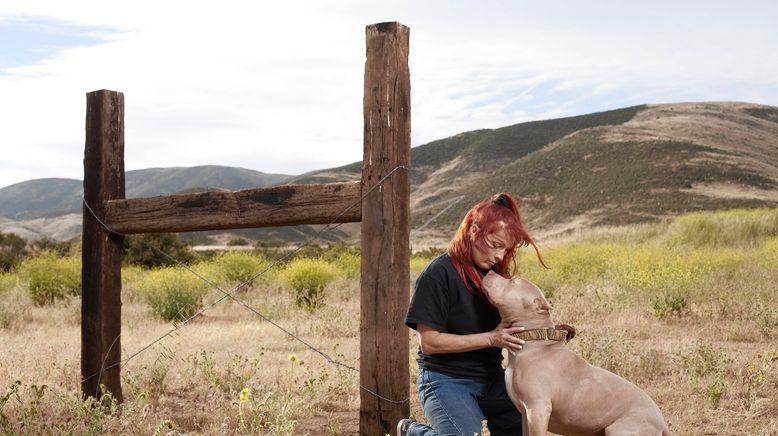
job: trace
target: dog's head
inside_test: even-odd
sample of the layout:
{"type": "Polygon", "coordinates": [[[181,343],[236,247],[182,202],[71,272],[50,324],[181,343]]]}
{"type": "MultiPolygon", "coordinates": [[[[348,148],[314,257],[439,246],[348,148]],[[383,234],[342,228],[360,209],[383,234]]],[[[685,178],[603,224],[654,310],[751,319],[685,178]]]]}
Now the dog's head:
{"type": "Polygon", "coordinates": [[[482,280],[482,288],[493,305],[498,309],[503,320],[511,322],[518,321],[524,322],[535,319],[548,319],[553,308],[548,302],[540,289],[532,283],[518,277],[507,279],[494,272],[490,271],[482,280]]]}

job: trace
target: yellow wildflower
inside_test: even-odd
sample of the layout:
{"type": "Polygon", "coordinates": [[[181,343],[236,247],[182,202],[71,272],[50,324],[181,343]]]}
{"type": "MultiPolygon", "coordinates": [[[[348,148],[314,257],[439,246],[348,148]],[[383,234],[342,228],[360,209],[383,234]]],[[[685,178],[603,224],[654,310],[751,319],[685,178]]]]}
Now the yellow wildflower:
{"type": "Polygon", "coordinates": [[[295,354],[291,354],[288,356],[288,360],[293,363],[297,362],[299,360],[297,356],[295,354]]]}
{"type": "Polygon", "coordinates": [[[250,393],[250,392],[249,388],[246,387],[241,390],[239,399],[241,403],[247,401],[249,397],[250,393]]]}

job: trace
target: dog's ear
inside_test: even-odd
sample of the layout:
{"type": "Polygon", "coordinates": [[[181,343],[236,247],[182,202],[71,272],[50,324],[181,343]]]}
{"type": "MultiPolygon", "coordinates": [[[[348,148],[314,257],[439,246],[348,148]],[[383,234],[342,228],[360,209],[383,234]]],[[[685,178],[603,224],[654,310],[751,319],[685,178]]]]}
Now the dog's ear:
{"type": "Polygon", "coordinates": [[[544,314],[549,314],[552,309],[553,311],[553,307],[548,303],[548,301],[542,298],[535,298],[534,303],[538,312],[540,312],[544,314]]]}

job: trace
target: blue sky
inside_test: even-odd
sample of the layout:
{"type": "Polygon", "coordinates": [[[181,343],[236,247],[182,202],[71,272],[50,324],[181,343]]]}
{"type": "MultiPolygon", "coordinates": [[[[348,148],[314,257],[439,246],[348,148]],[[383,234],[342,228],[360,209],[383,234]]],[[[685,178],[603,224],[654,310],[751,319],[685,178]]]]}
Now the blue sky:
{"type": "Polygon", "coordinates": [[[53,177],[82,178],[85,94],[98,88],[124,92],[126,105],[126,169],[214,164],[244,167],[270,173],[293,174],[360,161],[362,154],[362,86],[364,63],[364,26],[381,21],[399,21],[411,28],[412,142],[414,146],[469,130],[500,127],[520,122],[568,116],[641,104],[731,100],[778,105],[778,2],[764,1],[554,1],[392,1],[206,2],[202,1],[128,2],[3,0],[0,11],[0,187],[36,178],[53,177]]]}
{"type": "Polygon", "coordinates": [[[16,67],[35,64],[56,56],[61,52],[73,47],[87,47],[103,42],[101,36],[111,34],[111,29],[74,25],[47,17],[32,17],[22,15],[3,17],[0,23],[0,75],[16,67]]]}

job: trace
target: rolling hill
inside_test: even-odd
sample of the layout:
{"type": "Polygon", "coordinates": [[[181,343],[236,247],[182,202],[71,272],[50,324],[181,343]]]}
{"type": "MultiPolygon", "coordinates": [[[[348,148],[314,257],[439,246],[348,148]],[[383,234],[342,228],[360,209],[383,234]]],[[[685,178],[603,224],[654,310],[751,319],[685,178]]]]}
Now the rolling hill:
{"type": "MultiPolygon", "coordinates": [[[[686,212],[741,207],[778,207],[778,107],[736,102],[712,102],[640,106],[568,118],[524,123],[497,129],[468,132],[412,149],[412,228],[419,228],[434,217],[434,224],[425,226],[417,238],[429,237],[439,241],[447,239],[471,205],[496,192],[507,191],[523,198],[523,213],[528,227],[547,235],[582,226],[615,225],[652,221],[686,212]]],[[[348,166],[306,174],[296,181],[354,179],[359,177],[359,162],[348,166]]]]}
{"type": "MultiPolygon", "coordinates": [[[[446,241],[470,205],[500,190],[522,197],[524,220],[536,234],[551,235],[582,226],[616,225],[653,221],[686,212],[741,207],[778,207],[778,107],[736,102],[705,102],[639,106],[572,117],[523,123],[501,128],[467,132],[412,148],[412,228],[423,229],[412,234],[414,240],[446,241]]],[[[51,216],[54,210],[80,210],[80,182],[42,179],[0,189],[0,217],[51,216]],[[75,196],[75,204],[63,201],[68,198],[75,196]],[[73,191],[72,182],[78,183],[78,191],[73,191]],[[19,185],[27,189],[22,196],[19,185]]],[[[236,189],[247,187],[228,183],[214,175],[197,180],[198,169],[147,169],[135,176],[128,172],[128,196],[158,195],[200,186],[236,189]],[[162,189],[154,181],[165,182],[162,189]]],[[[316,171],[294,177],[274,175],[248,186],[268,186],[283,183],[314,183],[359,180],[361,161],[341,167],[316,171]]],[[[292,232],[278,229],[272,237],[297,239],[311,232],[298,229],[292,232]]],[[[359,226],[344,226],[338,237],[354,237],[359,226]]],[[[270,229],[248,235],[269,235],[270,229]]],[[[222,169],[223,173],[238,169],[222,169]]]]}
{"type": "MultiPolygon", "coordinates": [[[[199,166],[176,168],[153,168],[126,172],[126,198],[149,197],[184,192],[190,192],[215,188],[233,190],[255,187],[271,186],[283,183],[292,177],[288,175],[268,174],[248,169],[218,166],[199,166]]],[[[16,184],[0,189],[0,216],[17,220],[56,216],[66,213],[81,213],[82,180],[46,178],[32,180],[16,184]]]]}
{"type": "MultiPolygon", "coordinates": [[[[81,180],[48,178],[32,180],[16,184],[0,189],[0,231],[15,233],[27,239],[37,239],[46,237],[58,240],[66,240],[80,234],[83,184],[81,180]]],[[[269,174],[247,169],[221,166],[199,166],[186,168],[156,168],[130,171],[126,172],[126,197],[131,198],[199,191],[216,188],[234,190],[255,187],[273,186],[287,181],[291,176],[278,174],[269,174]]]]}

